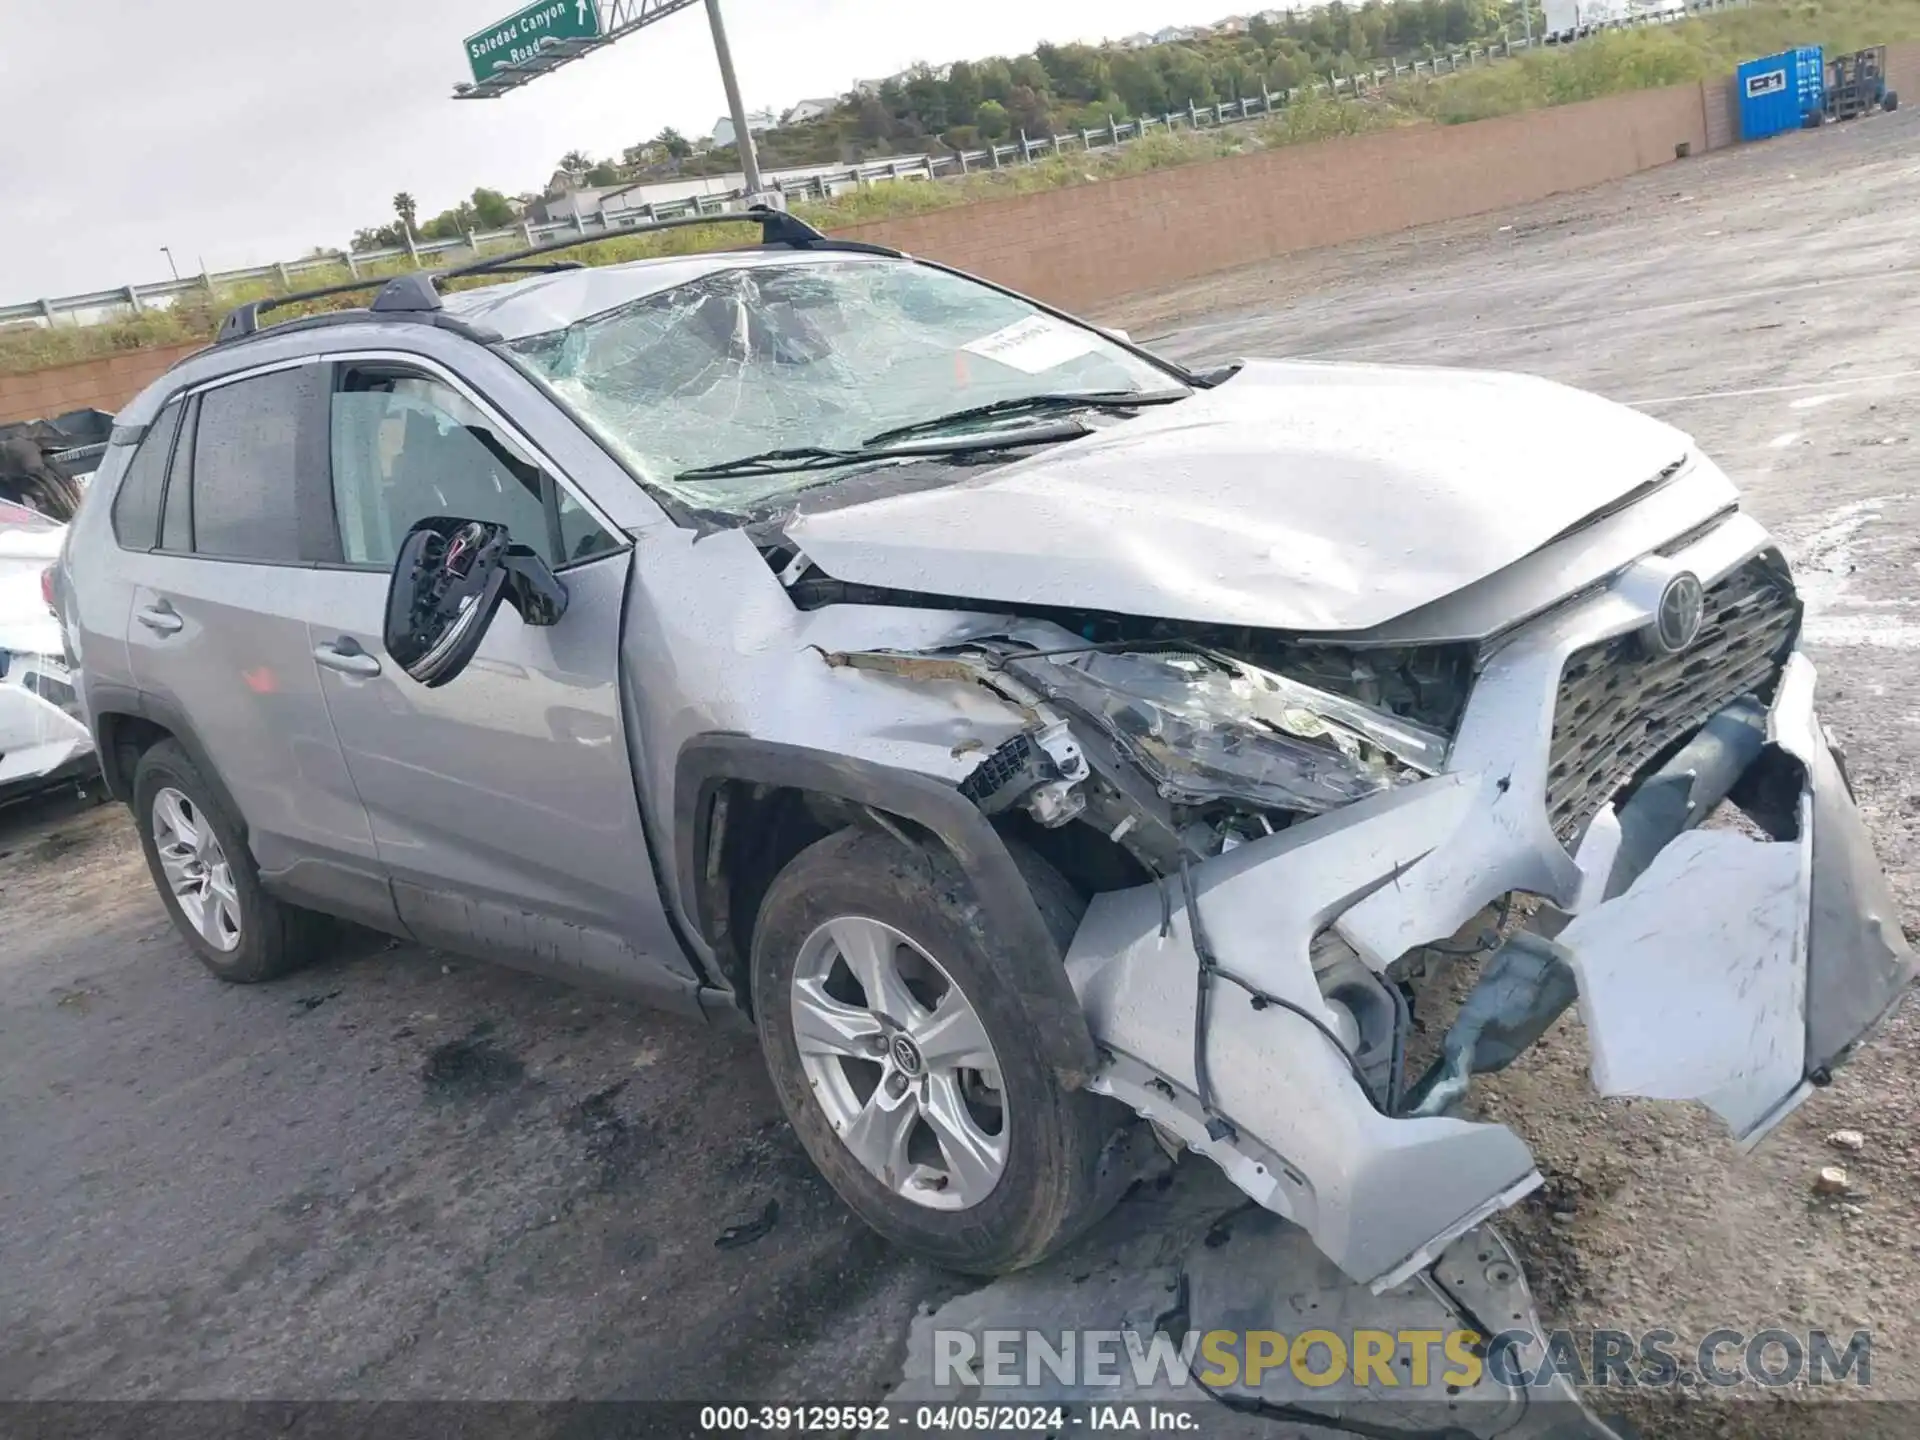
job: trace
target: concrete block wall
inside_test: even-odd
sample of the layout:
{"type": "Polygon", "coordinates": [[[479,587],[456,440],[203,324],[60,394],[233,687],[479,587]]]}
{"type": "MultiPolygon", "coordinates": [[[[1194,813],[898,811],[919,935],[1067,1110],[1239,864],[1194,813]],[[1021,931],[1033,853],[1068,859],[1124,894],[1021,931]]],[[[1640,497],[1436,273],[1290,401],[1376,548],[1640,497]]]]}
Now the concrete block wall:
{"type": "Polygon", "coordinates": [[[197,343],[122,352],[96,360],[19,374],[0,374],[0,423],[56,417],[71,410],[95,408],[110,412],[118,410],[179,359],[204,347],[197,343]]]}
{"type": "Polygon", "coordinates": [[[1697,83],[1453,126],[1416,126],[1271,150],[1088,185],[852,227],[842,233],[944,261],[1065,307],[1091,307],[1131,294],[1281,255],[1504,208],[1612,180],[1674,160],[1680,144],[1697,156],[1709,149],[1711,96],[1697,83]]]}

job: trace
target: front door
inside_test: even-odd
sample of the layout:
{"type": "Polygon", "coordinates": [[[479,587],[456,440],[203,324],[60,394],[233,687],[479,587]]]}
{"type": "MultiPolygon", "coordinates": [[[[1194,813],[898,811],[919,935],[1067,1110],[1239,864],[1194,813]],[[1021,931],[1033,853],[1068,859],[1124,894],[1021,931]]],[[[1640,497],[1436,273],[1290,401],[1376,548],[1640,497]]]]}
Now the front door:
{"type": "Polygon", "coordinates": [[[370,361],[339,364],[331,404],[331,473],[343,564],[316,574],[326,594],[308,628],[329,712],[407,926],[420,940],[578,979],[599,974],[693,1004],[693,976],[670,932],[649,862],[621,718],[618,678],[620,618],[631,552],[492,411],[450,376],[417,366],[370,361]],[[429,515],[498,522],[545,557],[569,590],[569,610],[555,627],[530,627],[504,605],[473,662],[455,681],[434,690],[419,686],[383,653],[382,629],[392,562],[410,526],[429,515]]]}

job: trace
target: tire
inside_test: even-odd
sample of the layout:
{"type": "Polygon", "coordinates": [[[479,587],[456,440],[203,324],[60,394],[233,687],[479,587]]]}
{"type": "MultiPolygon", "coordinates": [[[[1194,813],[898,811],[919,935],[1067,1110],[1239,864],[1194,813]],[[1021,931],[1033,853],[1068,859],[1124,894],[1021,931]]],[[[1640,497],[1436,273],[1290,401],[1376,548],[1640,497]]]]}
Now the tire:
{"type": "Polygon", "coordinates": [[[221,980],[238,984],[262,983],[289,974],[312,958],[324,933],[322,918],[281,902],[264,892],[241,826],[176,741],[166,739],[143,752],[133,776],[133,811],[151,876],[178,931],[206,967],[221,980]],[[215,878],[197,901],[178,892],[168,870],[196,864],[215,878]],[[216,943],[188,910],[218,908],[224,905],[238,922],[231,930],[222,922],[209,927],[232,938],[230,946],[216,943]],[[194,846],[183,841],[187,835],[210,835],[213,845],[194,846]],[[162,831],[173,841],[162,856],[162,831]],[[224,902],[212,892],[223,887],[229,893],[224,902]],[[224,870],[226,886],[216,884],[224,870]]]}
{"type": "MultiPolygon", "coordinates": [[[[955,1270],[990,1275],[1024,1268],[1054,1252],[1110,1210],[1139,1171],[1133,1143],[1141,1131],[1130,1111],[1108,1098],[1062,1088],[1042,1055],[1034,1029],[980,935],[981,911],[963,874],[945,852],[902,842],[890,834],[849,829],[838,832],[804,850],[775,878],[761,905],[752,943],[753,1006],[762,1049],[783,1108],[812,1160],[843,1200],[873,1229],[902,1247],[955,1270]],[[847,1045],[866,1044],[885,1059],[814,1053],[804,1057],[796,1028],[797,1004],[818,1005],[822,994],[849,1014],[865,1015],[865,988],[846,990],[853,973],[828,923],[897,931],[888,963],[921,1005],[910,1028],[921,1036],[956,989],[977,1018],[998,1069],[943,1069],[925,1055],[917,1072],[892,1048],[904,1031],[884,1024],[847,1045]],[[871,1134],[876,1100],[895,1083],[908,1093],[917,1118],[904,1121],[904,1139],[877,1148],[902,1158],[891,1183],[857,1156],[841,1132],[871,1134]],[[954,1164],[955,1095],[964,1095],[974,1150],[1001,1154],[996,1178],[985,1161],[954,1164]]],[[[1064,949],[1085,906],[1058,875],[1032,854],[1015,852],[1046,919],[1064,949]]]]}
{"type": "Polygon", "coordinates": [[[1895,91],[1887,90],[1882,97],[1882,106],[1884,111],[1889,112],[1897,111],[1898,105],[1898,96],[1895,91]]]}

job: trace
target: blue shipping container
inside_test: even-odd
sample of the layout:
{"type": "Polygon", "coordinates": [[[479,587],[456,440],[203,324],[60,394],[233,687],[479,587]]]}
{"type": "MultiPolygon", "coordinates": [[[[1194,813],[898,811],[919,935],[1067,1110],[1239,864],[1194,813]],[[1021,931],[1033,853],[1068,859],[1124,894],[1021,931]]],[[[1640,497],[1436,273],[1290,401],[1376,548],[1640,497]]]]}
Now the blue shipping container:
{"type": "Polygon", "coordinates": [[[1825,72],[1823,50],[1819,47],[1803,47],[1743,63],[1737,68],[1735,90],[1741,140],[1752,141],[1800,127],[1807,116],[1819,113],[1823,109],[1825,72]]]}

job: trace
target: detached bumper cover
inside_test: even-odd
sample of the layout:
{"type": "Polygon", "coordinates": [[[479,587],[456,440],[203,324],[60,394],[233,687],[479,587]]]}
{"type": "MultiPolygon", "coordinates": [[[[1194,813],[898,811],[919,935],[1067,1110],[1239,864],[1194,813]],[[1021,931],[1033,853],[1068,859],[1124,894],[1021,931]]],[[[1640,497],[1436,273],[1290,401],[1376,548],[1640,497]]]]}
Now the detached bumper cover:
{"type": "Polygon", "coordinates": [[[1873,1032],[1913,981],[1914,965],[1895,904],[1842,771],[1813,709],[1814,666],[1798,653],[1789,660],[1768,719],[1768,745],[1794,761],[1802,774],[1792,841],[1764,842],[1725,830],[1688,830],[1664,848],[1623,895],[1577,915],[1558,938],[1579,978],[1581,1011],[1593,1050],[1593,1080],[1600,1094],[1700,1100],[1722,1116],[1743,1148],[1756,1144],[1873,1032]]]}
{"type": "MultiPolygon", "coordinates": [[[[1400,1118],[1382,1114],[1330,1037],[1291,1006],[1340,1033],[1340,1021],[1321,995],[1310,955],[1316,937],[1330,930],[1377,973],[1410,949],[1453,934],[1480,909],[1512,890],[1542,895],[1573,917],[1555,942],[1577,975],[1597,1087],[1603,1094],[1698,1100],[1716,1110],[1743,1144],[1755,1143],[1875,1029],[1913,980],[1913,959],[1860,816],[1813,708],[1813,665],[1795,653],[1776,685],[1758,768],[1793,784],[1774,841],[1725,830],[1686,830],[1659,851],[1623,894],[1604,899],[1615,856],[1591,829],[1576,862],[1553,833],[1547,804],[1549,741],[1562,666],[1580,648],[1648,621],[1634,576],[1530,628],[1492,658],[1474,691],[1446,773],[1351,805],[1210,859],[1192,872],[1200,919],[1223,982],[1212,984],[1205,1042],[1213,1114],[1229,1122],[1210,1131],[1196,1094],[1195,1003],[1201,968],[1178,883],[1097,896],[1069,951],[1068,971],[1107,1063],[1094,1082],[1216,1160],[1250,1197],[1301,1225],[1348,1276],[1381,1290],[1429,1264],[1451,1240],[1540,1183],[1528,1148],[1507,1128],[1448,1118],[1400,1118]],[[1283,1003],[1253,1004],[1249,989],[1283,1003]]],[[[1737,516],[1678,558],[1709,579],[1728,573],[1766,545],[1759,527],[1737,516]]]]}

